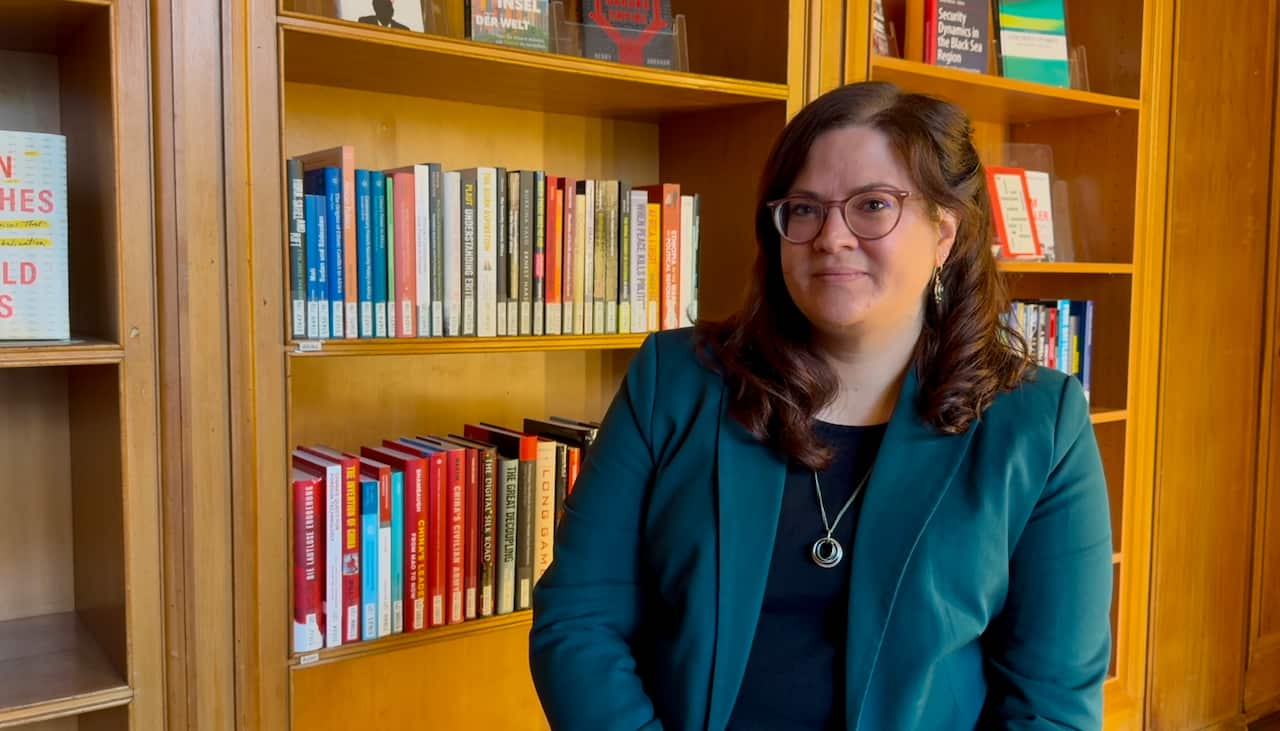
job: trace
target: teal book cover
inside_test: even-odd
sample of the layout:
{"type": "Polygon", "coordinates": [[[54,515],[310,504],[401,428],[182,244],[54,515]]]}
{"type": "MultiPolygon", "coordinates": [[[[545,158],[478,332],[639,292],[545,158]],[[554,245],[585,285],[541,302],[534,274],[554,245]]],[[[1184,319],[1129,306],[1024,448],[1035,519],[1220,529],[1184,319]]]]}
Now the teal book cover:
{"type": "Polygon", "coordinates": [[[1002,76],[1060,87],[1070,87],[1070,76],[1064,0],[997,0],[999,39],[999,53],[1002,76]]]}

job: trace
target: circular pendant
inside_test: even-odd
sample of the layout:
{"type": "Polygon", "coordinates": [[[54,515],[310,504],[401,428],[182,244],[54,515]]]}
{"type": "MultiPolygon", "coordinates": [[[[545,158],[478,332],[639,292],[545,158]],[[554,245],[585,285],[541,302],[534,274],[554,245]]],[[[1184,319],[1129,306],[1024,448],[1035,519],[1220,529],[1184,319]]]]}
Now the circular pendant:
{"type": "Polygon", "coordinates": [[[841,562],[843,555],[843,550],[841,544],[833,538],[825,536],[816,540],[811,549],[811,557],[818,566],[824,568],[833,568],[841,562]]]}

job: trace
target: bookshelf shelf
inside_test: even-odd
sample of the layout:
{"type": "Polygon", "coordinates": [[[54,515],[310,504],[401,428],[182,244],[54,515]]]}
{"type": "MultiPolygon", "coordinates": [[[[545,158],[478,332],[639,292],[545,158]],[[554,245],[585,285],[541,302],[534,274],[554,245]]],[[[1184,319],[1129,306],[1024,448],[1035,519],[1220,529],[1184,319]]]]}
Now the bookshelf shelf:
{"type": "Polygon", "coordinates": [[[289,355],[306,358],[387,355],[435,355],[440,354],[626,350],[639,348],[649,333],[630,335],[500,337],[343,340],[312,341],[318,346],[313,350],[310,344],[294,343],[289,346],[289,355]]]}
{"type": "Polygon", "coordinates": [[[429,644],[456,641],[486,633],[510,629],[527,628],[531,626],[533,612],[524,610],[504,615],[467,621],[462,623],[410,633],[405,633],[370,641],[355,643],[311,653],[295,654],[289,662],[293,668],[304,668],[323,663],[347,660],[370,655],[429,644]]]}
{"type": "Polygon", "coordinates": [[[1012,274],[1090,274],[1113,275],[1132,275],[1134,271],[1133,263],[1119,262],[1042,262],[998,261],[998,267],[1000,271],[1012,274]]]}
{"type": "Polygon", "coordinates": [[[890,57],[872,56],[871,77],[876,80],[890,81],[912,91],[936,95],[958,103],[981,119],[1009,124],[1076,118],[1125,111],[1138,111],[1141,101],[1130,98],[1054,87],[986,74],[980,74],[890,57]]]}
{"type": "Polygon", "coordinates": [[[69,341],[59,341],[55,343],[28,341],[12,341],[0,342],[0,368],[96,365],[123,362],[125,350],[117,344],[93,338],[75,338],[69,341]]]}
{"type": "Polygon", "coordinates": [[[788,100],[787,85],[621,65],[577,57],[507,48],[447,37],[386,31],[354,23],[289,13],[279,17],[284,81],[522,109],[531,111],[646,121],[655,121],[674,114],[788,100]]]}
{"type": "Polygon", "coordinates": [[[133,700],[133,691],[72,612],[0,622],[0,727],[81,714],[128,704],[133,700]]]}
{"type": "Polygon", "coordinates": [[[1090,417],[1092,423],[1096,425],[1101,424],[1122,422],[1128,419],[1128,410],[1118,409],[1096,409],[1091,411],[1090,417]]]}

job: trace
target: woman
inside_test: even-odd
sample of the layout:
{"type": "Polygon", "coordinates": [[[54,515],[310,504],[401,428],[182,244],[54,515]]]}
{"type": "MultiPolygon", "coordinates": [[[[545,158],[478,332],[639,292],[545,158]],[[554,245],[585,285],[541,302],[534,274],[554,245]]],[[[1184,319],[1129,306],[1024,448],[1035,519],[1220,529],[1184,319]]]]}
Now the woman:
{"type": "Polygon", "coordinates": [[[803,109],[782,132],[766,166],[755,225],[759,249],[749,298],[728,322],[651,336],[637,354],[610,409],[557,531],[554,563],[535,588],[530,667],[545,711],[554,729],[829,729],[1098,728],[1110,652],[1111,536],[1107,491],[1083,392],[1076,379],[1030,365],[1021,340],[999,318],[1008,304],[990,250],[993,215],[967,117],[951,105],[877,82],[837,88],[803,109]]]}

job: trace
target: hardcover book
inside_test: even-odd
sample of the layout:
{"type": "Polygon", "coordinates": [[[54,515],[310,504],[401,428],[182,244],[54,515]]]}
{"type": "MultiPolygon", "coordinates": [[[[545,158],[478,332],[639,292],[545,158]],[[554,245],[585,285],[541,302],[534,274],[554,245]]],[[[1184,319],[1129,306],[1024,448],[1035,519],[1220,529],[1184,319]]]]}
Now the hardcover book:
{"type": "Polygon", "coordinates": [[[548,0],[466,0],[464,12],[466,19],[467,37],[475,41],[484,42],[538,51],[549,51],[550,33],[548,0]]]}
{"type": "Polygon", "coordinates": [[[1001,74],[1006,77],[1041,83],[1065,88],[1070,86],[1070,78],[1064,0],[996,0],[1001,74]]]}
{"type": "Polygon", "coordinates": [[[424,32],[424,22],[420,0],[337,0],[338,15],[341,19],[388,28],[424,32]]]}
{"type": "Polygon", "coordinates": [[[582,0],[584,56],[592,59],[676,70],[675,36],[670,0],[582,0]]]}
{"type": "Polygon", "coordinates": [[[69,315],[66,139],[63,135],[0,131],[0,340],[64,340],[69,338],[69,315]]]}

